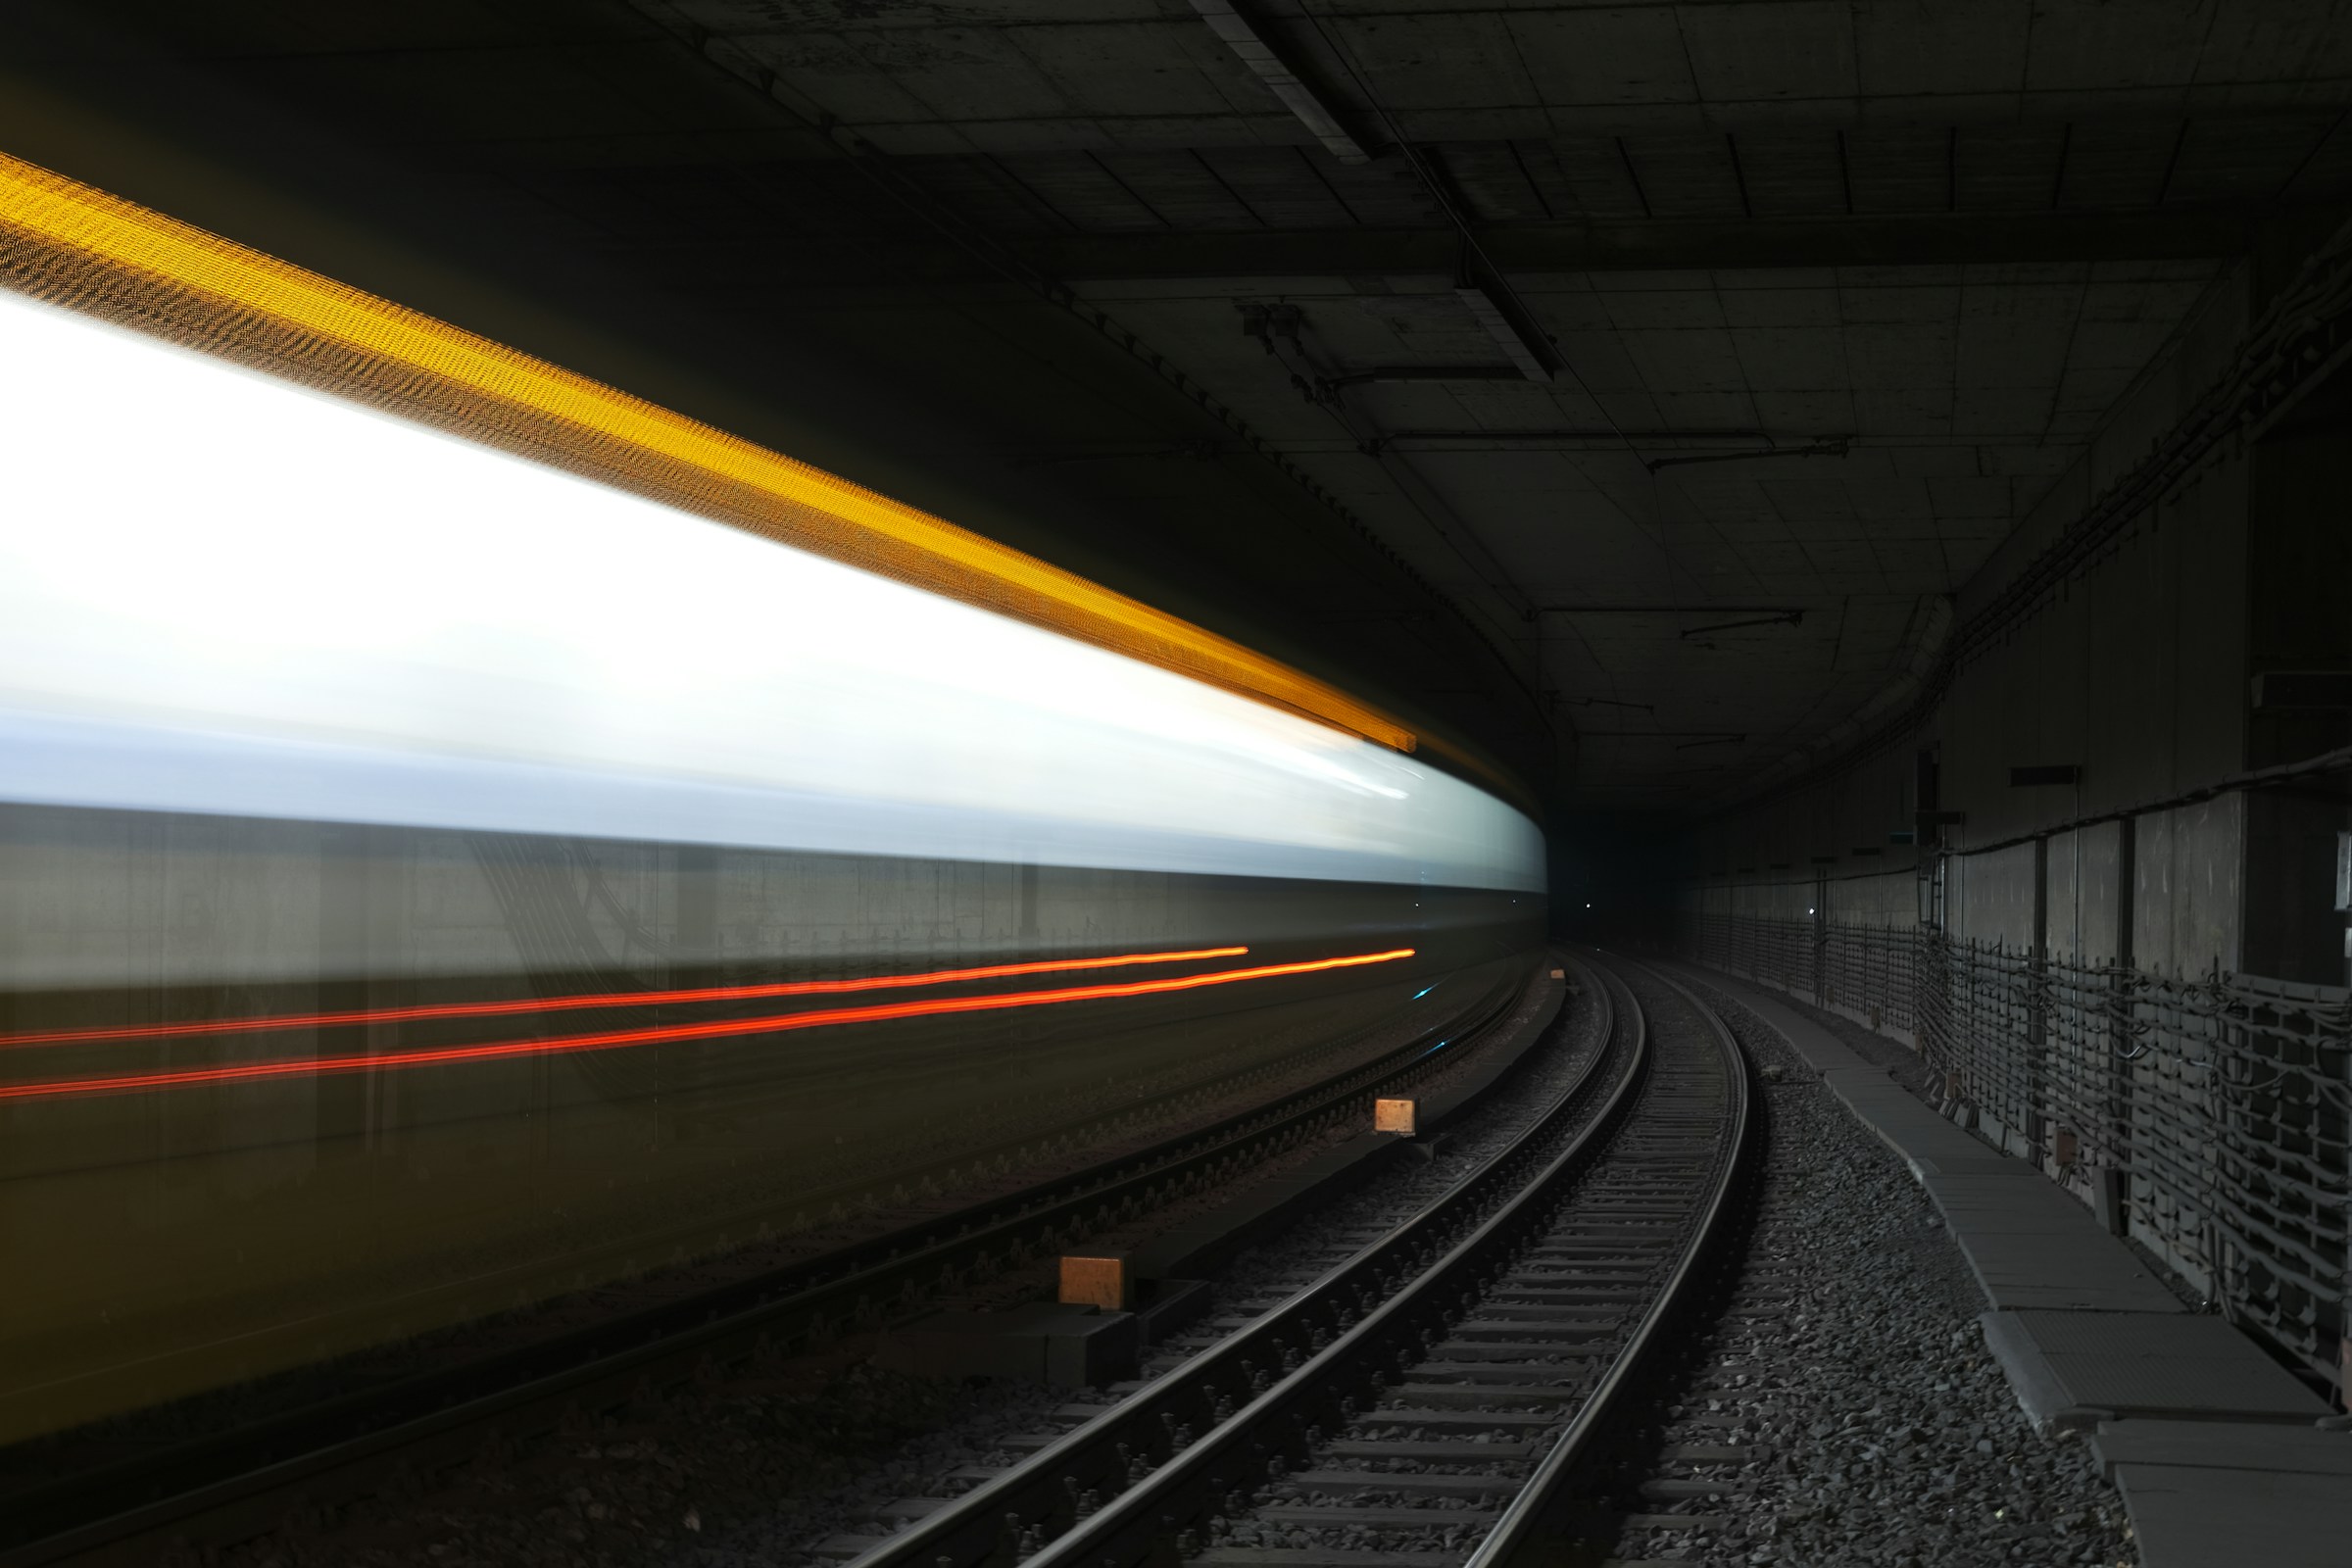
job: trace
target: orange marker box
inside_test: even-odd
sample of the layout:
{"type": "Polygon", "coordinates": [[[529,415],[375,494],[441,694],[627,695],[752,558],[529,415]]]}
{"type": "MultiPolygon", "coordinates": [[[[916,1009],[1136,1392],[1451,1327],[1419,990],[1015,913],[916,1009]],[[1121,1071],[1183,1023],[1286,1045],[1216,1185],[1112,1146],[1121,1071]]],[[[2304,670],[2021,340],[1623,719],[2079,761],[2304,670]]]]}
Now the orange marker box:
{"type": "Polygon", "coordinates": [[[1060,1259],[1058,1299],[1061,1303],[1090,1305],[1110,1311],[1128,1310],[1130,1286],[1126,1258],[1120,1257],[1065,1256],[1060,1259]]]}
{"type": "Polygon", "coordinates": [[[1416,1101],[1409,1099],[1377,1099],[1375,1102],[1375,1131],[1410,1137],[1415,1135],[1416,1101]]]}

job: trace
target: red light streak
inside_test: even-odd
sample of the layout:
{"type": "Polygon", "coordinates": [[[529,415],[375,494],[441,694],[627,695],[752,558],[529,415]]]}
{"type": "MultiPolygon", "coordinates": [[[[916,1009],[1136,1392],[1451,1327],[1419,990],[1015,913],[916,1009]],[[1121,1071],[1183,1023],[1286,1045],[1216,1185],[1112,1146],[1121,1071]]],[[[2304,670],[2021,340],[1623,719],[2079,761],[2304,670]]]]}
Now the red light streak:
{"type": "Polygon", "coordinates": [[[1028,961],[862,979],[817,980],[724,987],[570,996],[545,1000],[514,1000],[114,1027],[107,1026],[0,1036],[0,1049],[71,1044],[504,1015],[601,1006],[639,1006],[680,1002],[701,1003],[898,989],[1054,972],[1192,961],[1248,955],[1248,946],[1231,946],[1207,949],[1028,961]]]}
{"type": "Polygon", "coordinates": [[[620,1049],[649,1044],[781,1032],[800,1029],[1152,995],[1394,961],[1414,956],[1416,949],[1405,949],[1164,978],[1025,992],[934,999],[787,1013],[767,1017],[648,1027],[557,1038],[424,1050],[386,1055],[352,1054],[225,1064],[220,1066],[0,1086],[0,1102],[163,1089],[360,1071],[385,1071],[413,1067],[620,1049]]]}

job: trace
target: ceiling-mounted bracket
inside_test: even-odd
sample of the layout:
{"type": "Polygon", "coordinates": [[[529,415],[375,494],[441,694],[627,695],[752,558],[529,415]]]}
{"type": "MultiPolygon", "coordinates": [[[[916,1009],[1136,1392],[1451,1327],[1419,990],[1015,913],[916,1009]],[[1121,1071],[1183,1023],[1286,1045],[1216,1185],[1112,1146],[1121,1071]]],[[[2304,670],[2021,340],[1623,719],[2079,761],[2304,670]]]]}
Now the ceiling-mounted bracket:
{"type": "Polygon", "coordinates": [[[1664,468],[1672,466],[1780,458],[1845,457],[1849,455],[1852,436],[1824,437],[1804,446],[1771,447],[1724,453],[1670,456],[1643,460],[1645,468],[1654,473],[1664,468]]]}
{"type": "Polygon", "coordinates": [[[1268,302],[1237,298],[1234,303],[1242,318],[1243,334],[1259,342],[1266,355],[1277,354],[1275,339],[1280,338],[1297,346],[1303,320],[1299,307],[1287,301],[1268,302]]]}
{"type": "Polygon", "coordinates": [[[1586,707],[1603,706],[1651,713],[1655,713],[1655,705],[1593,697],[1568,698],[1552,692],[1551,699],[1556,706],[1586,707]]]}
{"type": "Polygon", "coordinates": [[[1776,612],[1760,617],[1714,624],[1683,630],[1679,635],[1684,640],[1710,633],[1760,626],[1779,625],[1800,626],[1805,612],[1801,608],[1776,612]]]}
{"type": "Polygon", "coordinates": [[[1528,381],[1550,382],[1562,367],[1557,350],[1505,280],[1493,273],[1465,237],[1454,292],[1482,327],[1528,381]]]}

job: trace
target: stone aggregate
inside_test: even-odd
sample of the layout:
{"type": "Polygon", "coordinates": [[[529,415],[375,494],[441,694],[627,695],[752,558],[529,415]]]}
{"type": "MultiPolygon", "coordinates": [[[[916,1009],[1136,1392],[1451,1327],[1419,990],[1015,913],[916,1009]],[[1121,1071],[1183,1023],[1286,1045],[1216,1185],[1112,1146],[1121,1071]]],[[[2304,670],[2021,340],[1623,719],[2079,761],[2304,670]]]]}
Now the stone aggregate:
{"type": "MultiPolygon", "coordinates": [[[[1274,1479],[1229,1498],[1226,1512],[1208,1521],[1207,1545],[1216,1552],[1292,1548],[1349,1553],[1469,1554],[1483,1541],[1498,1507],[1523,1486],[1533,1462],[1582,1403],[1606,1361],[1585,1354],[1529,1354],[1516,1348],[1507,1356],[1509,1381],[1490,1384],[1470,1398],[1447,1398],[1444,1415],[1411,1399],[1362,1413],[1330,1435],[1348,1450],[1318,1449],[1306,1472],[1274,1479]],[[1379,1446],[1465,1441],[1505,1444],[1488,1457],[1432,1462],[1379,1446]],[[1456,1486],[1433,1485],[1424,1477],[1462,1477],[1456,1486]]],[[[1698,1041],[1696,1015],[1650,1004],[1655,981],[1620,972],[1648,1011],[1652,1054],[1670,1057],[1696,1045],[1712,1055],[1712,1040],[1698,1041]]],[[[1630,1177],[1605,1154],[1569,1189],[1567,1212],[1572,1215],[1586,1184],[1614,1189],[1630,1177]]],[[[1567,1119],[1572,1129],[1596,1114],[1605,1093],[1592,1094],[1567,1119]]],[[[1596,1017],[1591,1019],[1575,1059],[1600,1048],[1596,1017]]],[[[1662,1270],[1676,1249],[1666,1247],[1651,1259],[1662,1270]]],[[[1530,1112],[1552,1097],[1548,1093],[1527,1097],[1530,1112]]],[[[1572,1285],[1581,1277],[1572,1267],[1553,1282],[1572,1285]]]]}
{"type": "MultiPolygon", "coordinates": [[[[1978,1564],[2130,1564],[2136,1560],[2119,1497],[2102,1484],[2081,1438],[2035,1436],[1981,1342],[1978,1292],[1925,1199],[1891,1155],[1864,1133],[1774,1031],[1727,998],[1710,997],[1762,1067],[1771,1142],[1744,1299],[1766,1315],[1729,1316],[1706,1337],[1704,1367],[1675,1393],[1658,1434],[1665,1443],[1747,1449],[1744,1460],[1661,1467],[1658,1477],[1706,1482],[1701,1494],[1642,1503],[1652,1516],[1685,1514],[1692,1527],[1629,1530],[1615,1549],[1622,1559],[1833,1568],[1971,1568],[1978,1564]]],[[[509,1564],[815,1568],[830,1541],[888,1533],[901,1500],[951,1495],[1021,1456],[1015,1440],[1064,1426],[1073,1406],[1108,1400],[1008,1381],[907,1377],[873,1367],[866,1339],[754,1368],[749,1376],[652,1396],[521,1455],[488,1452],[465,1478],[332,1533],[283,1532],[221,1558],[235,1568],[509,1564]]],[[[1214,1315],[1238,1318],[1271,1303],[1453,1183],[1514,1132],[1598,1044],[1594,1007],[1574,1009],[1559,1049],[1467,1125],[1435,1160],[1402,1162],[1347,1199],[1241,1256],[1218,1286],[1214,1315]]],[[[1432,1514],[1427,1531],[1367,1533],[1365,1548],[1469,1549],[1480,1531],[1445,1521],[1460,1504],[1415,1497],[1432,1514]]],[[[1344,1544],[1327,1532],[1287,1531],[1256,1544],[1344,1544]]],[[[1279,1501],[1312,1505],[1316,1492],[1281,1483],[1279,1501]]],[[[1180,1345],[1146,1369],[1174,1364],[1180,1345]]]]}
{"type": "Polygon", "coordinates": [[[639,1402],[621,1417],[582,1424],[525,1455],[490,1454],[458,1486],[439,1488],[367,1525],[312,1536],[283,1532],[222,1560],[255,1568],[423,1564],[447,1568],[521,1564],[736,1568],[811,1560],[810,1545],[835,1534],[884,1534],[892,1500],[924,1494],[936,1477],[1002,1453],[1003,1439],[1037,1426],[1071,1395],[1031,1385],[997,1383],[980,1399],[958,1379],[906,1377],[867,1365],[871,1343],[844,1342],[825,1357],[796,1357],[788,1374],[766,1385],[745,1380],[639,1402]]]}
{"type": "MultiPolygon", "coordinates": [[[[1841,1013],[1816,1006],[1791,994],[1776,998],[1781,1004],[1822,1027],[1873,1065],[1886,1069],[1890,1076],[1924,1103],[1940,1109],[1941,1077],[1918,1052],[1841,1013]]],[[[2170,1263],[2132,1237],[2124,1242],[2153,1275],[2186,1306],[2199,1312],[2217,1309],[2204,1293],[2177,1272],[2170,1263]]],[[[1995,1147],[1987,1140],[1987,1151],[1995,1147]]]]}
{"type": "MultiPolygon", "coordinates": [[[[871,1365],[876,1341],[871,1335],[844,1339],[813,1354],[777,1355],[740,1375],[639,1397],[620,1414],[576,1422],[558,1442],[489,1451],[457,1482],[368,1501],[359,1519],[318,1530],[302,1521],[218,1557],[220,1568],[481,1568],[510,1564],[582,1565],[586,1568],[810,1568],[835,1561],[841,1538],[887,1536],[905,1514],[895,1503],[956,1495],[1024,1456],[1008,1440],[1062,1430],[1081,1407],[1110,1403],[1109,1393],[1052,1389],[1014,1380],[909,1376],[871,1365]]],[[[1371,1211],[1396,1221],[1471,1169],[1476,1151],[1508,1139],[1573,1067],[1556,1046],[1520,1080],[1467,1115],[1463,1139],[1437,1162],[1405,1162],[1347,1200],[1359,1205],[1377,1188],[1371,1211]]],[[[1264,1295],[1276,1264],[1242,1261],[1211,1312],[1241,1311],[1264,1295]]],[[[1337,1237],[1348,1226],[1318,1213],[1255,1252],[1276,1260],[1298,1250],[1294,1236],[1337,1237]]],[[[1051,1276],[1050,1263],[1016,1270],[975,1298],[1036,1295],[1051,1276]]],[[[1567,1039],[1596,1037],[1591,1004],[1570,1010],[1567,1039]]],[[[1476,1062],[1468,1056],[1425,1081],[1420,1093],[1436,1092],[1476,1062]]],[[[1323,1146],[1320,1139],[1271,1167],[1278,1170],[1323,1146]]],[[[1206,1197],[1160,1216],[1179,1218],[1206,1197]]]]}
{"type": "MultiPolygon", "coordinates": [[[[785,1188],[752,1170],[702,1191],[690,1205],[668,1193],[640,1211],[611,1209],[598,1236],[566,1240],[552,1229],[519,1249],[535,1258],[575,1252],[580,1268],[570,1291],[417,1331],[375,1346],[117,1415],[10,1454],[16,1467],[69,1475],[118,1449],[186,1442],[635,1310],[658,1306],[724,1283],[786,1268],[1036,1187],[1295,1093],[1412,1040],[1423,1024],[1400,1017],[1328,1038],[1298,1018],[1204,1054],[1181,1068],[1120,1081],[1121,1104],[1110,1107],[1064,1093],[1051,1101],[975,1106],[958,1137],[995,1136],[1002,1145],[947,1158],[934,1129],[838,1147],[825,1155],[826,1178],[815,1187],[785,1188]],[[632,1234],[646,1245],[616,1260],[612,1242],[632,1234]],[[701,1235],[730,1212],[738,1228],[701,1235]],[[671,1234],[699,1237],[692,1252],[671,1234]]],[[[449,1273],[493,1279],[514,1259],[503,1251],[444,1260],[449,1273]]],[[[1258,1166],[1253,1178],[1302,1159],[1348,1135],[1335,1129],[1258,1166]]],[[[940,1300],[939,1304],[985,1304],[1030,1295],[1040,1276],[1032,1269],[985,1298],[940,1300]]],[[[324,1298],[279,1299],[270,1313],[296,1322],[332,1307],[324,1298]]],[[[400,1296],[418,1282],[388,1274],[376,1284],[379,1296],[400,1296]]],[[[236,1331],[243,1318],[217,1327],[222,1337],[236,1331]]]]}
{"type": "MultiPolygon", "coordinates": [[[[1336,1263],[1438,1200],[1518,1137],[1575,1079],[1603,1044],[1600,1006],[1588,995],[1569,1007],[1557,1040],[1514,1081],[1467,1113],[1430,1158],[1400,1161],[1368,1182],[1236,1256],[1214,1288],[1212,1312],[1240,1315],[1265,1310],[1308,1285],[1336,1263]]],[[[1188,1351],[1179,1347],[1158,1352],[1147,1359],[1148,1376],[1174,1364],[1188,1351]]]]}
{"type": "Polygon", "coordinates": [[[1707,1492],[1644,1506],[1692,1518],[1691,1528],[1632,1528],[1615,1548],[1622,1559],[1826,1568],[1969,1568],[1997,1564],[2135,1564],[2137,1556],[2121,1497],[2101,1481],[2086,1443],[2077,1434],[2040,1438],[2022,1412],[1981,1335],[1982,1295],[1925,1195],[1890,1152],[1864,1130],[1779,1034],[1731,998],[1702,987],[1761,1069],[1768,1132],[1765,1183],[1734,1309],[1714,1326],[1664,1416],[1663,1443],[1748,1450],[1740,1461],[1660,1464],[1656,1477],[1711,1483],[1707,1492]]]}

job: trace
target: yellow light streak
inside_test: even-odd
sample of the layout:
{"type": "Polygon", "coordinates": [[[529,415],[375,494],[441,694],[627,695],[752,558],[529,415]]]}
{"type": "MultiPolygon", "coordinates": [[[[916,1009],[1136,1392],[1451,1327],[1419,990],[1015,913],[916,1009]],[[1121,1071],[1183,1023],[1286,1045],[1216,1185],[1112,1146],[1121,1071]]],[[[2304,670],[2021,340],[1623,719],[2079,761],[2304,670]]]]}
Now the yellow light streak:
{"type": "Polygon", "coordinates": [[[1417,737],[1399,722],[1323,682],[1213,633],[908,506],[655,404],[7,155],[0,153],[0,282],[71,304],[89,304],[84,269],[128,275],[182,296],[212,320],[190,343],[219,352],[257,328],[343,346],[371,362],[519,412],[591,469],[617,465],[641,476],[652,463],[657,492],[667,484],[708,514],[783,542],[893,576],[1294,710],[1403,752],[1414,751],[1417,737]],[[710,504],[698,476],[756,504],[710,504]],[[58,252],[77,264],[75,286],[59,283],[58,252]]]}

